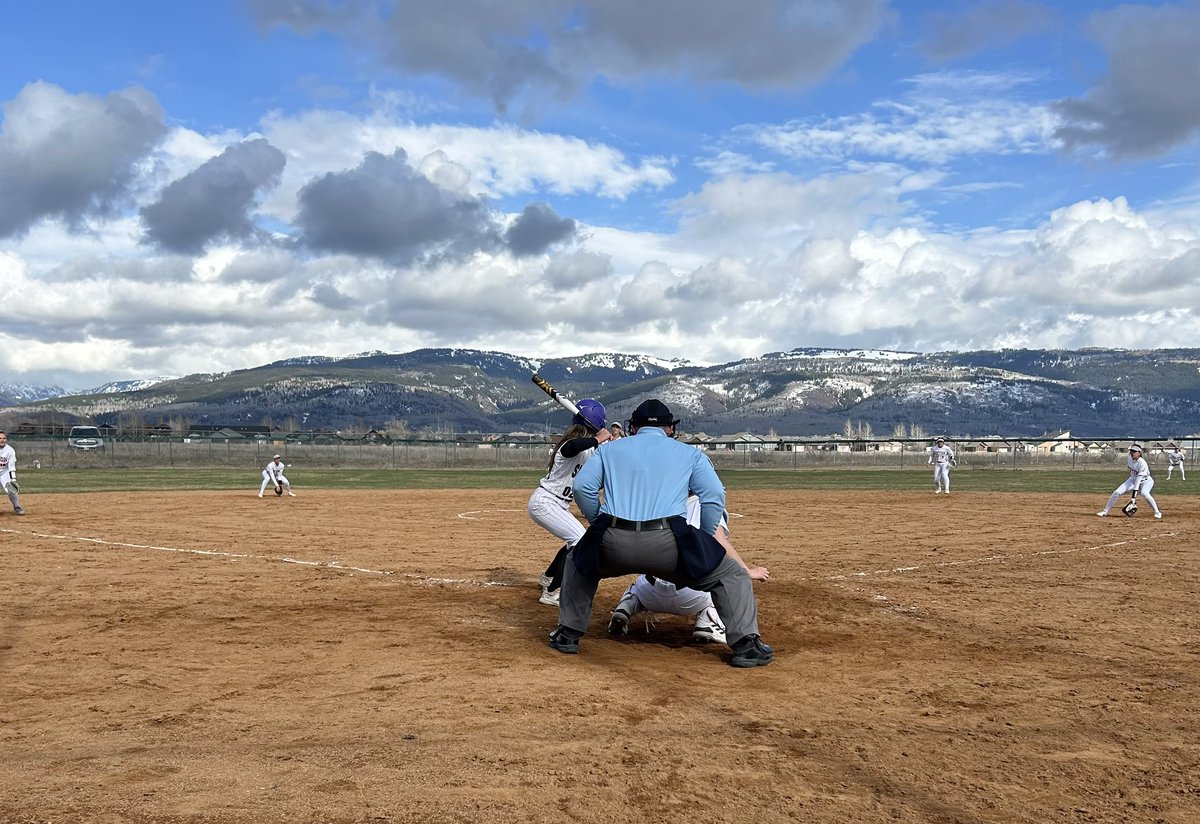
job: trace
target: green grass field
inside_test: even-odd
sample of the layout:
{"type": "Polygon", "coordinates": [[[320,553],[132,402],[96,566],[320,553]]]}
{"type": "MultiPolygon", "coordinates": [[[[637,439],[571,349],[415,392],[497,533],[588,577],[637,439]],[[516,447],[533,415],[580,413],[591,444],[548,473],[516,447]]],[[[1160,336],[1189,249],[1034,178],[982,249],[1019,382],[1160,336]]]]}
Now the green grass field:
{"type": "MultiPolygon", "coordinates": [[[[53,492],[77,493],[84,492],[160,490],[244,490],[255,493],[262,479],[257,471],[226,469],[96,469],[24,470],[20,473],[23,495],[53,492]]],[[[413,469],[385,470],[329,469],[297,472],[291,479],[297,489],[533,489],[541,475],[541,470],[417,470],[413,469]]],[[[720,475],[729,490],[777,489],[896,490],[924,491],[932,489],[931,473],[925,467],[909,470],[721,470],[720,475]]],[[[1124,472],[1095,470],[959,470],[953,475],[954,491],[1079,493],[1106,494],[1123,481],[1124,472]]],[[[1173,481],[1169,485],[1158,479],[1155,495],[1195,495],[1200,483],[1173,481]]]]}

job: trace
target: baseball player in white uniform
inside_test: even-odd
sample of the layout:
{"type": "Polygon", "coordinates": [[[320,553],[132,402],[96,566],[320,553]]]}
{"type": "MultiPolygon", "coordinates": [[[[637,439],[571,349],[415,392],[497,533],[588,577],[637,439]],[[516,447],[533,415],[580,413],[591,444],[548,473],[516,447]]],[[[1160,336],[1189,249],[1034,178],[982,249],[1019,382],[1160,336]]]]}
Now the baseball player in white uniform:
{"type": "Polygon", "coordinates": [[[19,488],[15,474],[16,468],[16,453],[12,446],[8,445],[6,432],[0,430],[0,486],[5,492],[11,504],[16,515],[25,515],[26,513],[20,503],[19,496],[19,488]]]}
{"type": "Polygon", "coordinates": [[[1127,464],[1129,471],[1129,478],[1113,492],[1104,508],[1096,514],[1101,517],[1107,517],[1120,496],[1127,492],[1132,493],[1132,500],[1136,500],[1139,494],[1150,504],[1154,511],[1154,518],[1161,519],[1163,515],[1151,493],[1154,483],[1147,463],[1143,456],[1142,447],[1138,444],[1133,444],[1129,449],[1127,464]]]}
{"type": "Polygon", "coordinates": [[[1186,457],[1178,445],[1172,444],[1170,450],[1167,454],[1168,464],[1168,469],[1167,480],[1171,479],[1173,471],[1177,469],[1180,475],[1180,480],[1186,480],[1184,466],[1184,462],[1186,457]]]}
{"type": "MultiPolygon", "coordinates": [[[[710,593],[686,587],[680,588],[665,580],[642,574],[626,591],[611,614],[608,629],[609,634],[622,635],[628,634],[630,618],[642,611],[694,616],[693,638],[704,642],[727,643],[724,623],[716,611],[710,593]]],[[[723,514],[715,534],[718,540],[730,555],[744,565],[739,556],[728,541],[729,530],[727,517],[723,514]]],[[[700,523],[701,509],[699,496],[688,497],[686,518],[689,524],[698,528],[700,523]]],[[[764,567],[746,567],[752,580],[767,580],[770,572],[764,567]]]]}
{"type": "Polygon", "coordinates": [[[262,472],[262,483],[257,497],[264,498],[264,493],[269,486],[281,485],[284,491],[290,496],[295,497],[289,481],[284,474],[285,466],[280,455],[275,455],[272,460],[262,472]]]}
{"type": "Polygon", "coordinates": [[[928,463],[934,466],[934,472],[935,494],[940,494],[944,491],[946,495],[950,495],[950,469],[956,465],[954,453],[951,448],[946,446],[944,437],[937,437],[935,446],[931,450],[928,463]]]}
{"type": "Polygon", "coordinates": [[[602,404],[595,399],[585,398],[576,405],[580,413],[575,415],[556,446],[549,461],[547,472],[529,498],[527,510],[533,521],[559,539],[565,542],[539,581],[543,591],[538,602],[551,606],[558,606],[565,557],[587,530],[570,509],[573,498],[572,486],[574,478],[599,445],[610,439],[611,435],[606,428],[606,413],[602,404]]]}

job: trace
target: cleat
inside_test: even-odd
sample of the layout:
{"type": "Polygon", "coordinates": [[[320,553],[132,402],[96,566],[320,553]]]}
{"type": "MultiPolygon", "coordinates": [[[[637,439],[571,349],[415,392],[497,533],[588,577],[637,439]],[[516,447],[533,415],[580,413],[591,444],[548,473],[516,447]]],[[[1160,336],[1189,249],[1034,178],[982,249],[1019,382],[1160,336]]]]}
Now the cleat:
{"type": "Polygon", "coordinates": [[[609,634],[621,636],[627,635],[629,630],[629,621],[631,616],[622,609],[618,608],[612,612],[607,628],[609,634]]]}
{"type": "Polygon", "coordinates": [[[762,642],[758,635],[750,635],[741,639],[734,647],[734,655],[731,661],[732,666],[740,668],[747,668],[768,665],[773,659],[773,648],[762,642]]]}
{"type": "Polygon", "coordinates": [[[565,654],[577,654],[580,646],[579,641],[581,633],[569,628],[559,625],[554,632],[549,635],[549,646],[556,650],[565,654]]]}
{"type": "Polygon", "coordinates": [[[934,492],[934,494],[941,494],[941,489],[935,489],[934,492]]]}
{"type": "Polygon", "coordinates": [[[1161,520],[1164,514],[1160,511],[1155,513],[1154,516],[1155,519],[1161,520]]]}
{"type": "Polygon", "coordinates": [[[265,496],[261,493],[259,493],[258,496],[259,498],[263,498],[265,496]]]}
{"type": "Polygon", "coordinates": [[[552,579],[550,575],[542,574],[539,578],[538,584],[543,590],[549,589],[552,579]]]}
{"type": "Polygon", "coordinates": [[[1107,510],[1103,510],[1096,513],[1098,517],[1107,517],[1109,516],[1109,512],[1107,510]]]}
{"type": "Polygon", "coordinates": [[[632,584],[625,592],[610,616],[610,621],[608,627],[608,633],[616,635],[624,635],[628,634],[630,619],[641,610],[641,605],[633,591],[632,584]]]}
{"type": "Polygon", "coordinates": [[[718,643],[723,644],[727,643],[725,629],[715,608],[709,606],[697,615],[692,634],[694,640],[706,643],[718,643]]]}
{"type": "Polygon", "coordinates": [[[544,589],[539,599],[539,603],[555,607],[559,607],[560,591],[557,589],[552,591],[550,590],[544,589]]]}

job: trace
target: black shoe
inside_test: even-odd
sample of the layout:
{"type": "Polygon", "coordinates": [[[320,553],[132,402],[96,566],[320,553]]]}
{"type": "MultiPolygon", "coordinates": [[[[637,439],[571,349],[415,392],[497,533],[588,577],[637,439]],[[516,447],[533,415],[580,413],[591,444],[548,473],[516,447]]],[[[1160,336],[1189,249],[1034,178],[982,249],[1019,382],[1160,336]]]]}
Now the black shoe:
{"type": "Polygon", "coordinates": [[[609,634],[621,636],[627,635],[629,630],[629,623],[631,616],[622,609],[618,607],[611,615],[607,628],[609,634]]]}
{"type": "Polygon", "coordinates": [[[567,627],[559,625],[554,632],[549,635],[549,646],[560,652],[567,654],[577,654],[580,647],[579,639],[582,633],[567,627]]]}
{"type": "Polygon", "coordinates": [[[761,641],[759,635],[749,635],[739,640],[734,647],[734,655],[731,661],[733,667],[745,668],[768,665],[773,659],[773,648],[761,641]]]}

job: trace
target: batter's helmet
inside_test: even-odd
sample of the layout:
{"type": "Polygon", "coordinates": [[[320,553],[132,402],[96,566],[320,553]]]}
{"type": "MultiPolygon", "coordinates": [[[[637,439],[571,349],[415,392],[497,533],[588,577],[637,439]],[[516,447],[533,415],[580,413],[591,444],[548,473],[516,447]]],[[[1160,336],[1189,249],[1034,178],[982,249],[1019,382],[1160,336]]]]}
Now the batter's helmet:
{"type": "Polygon", "coordinates": [[[599,401],[589,398],[584,398],[577,405],[579,413],[573,418],[573,422],[585,425],[594,431],[598,431],[606,426],[606,412],[604,407],[599,401]]]}

